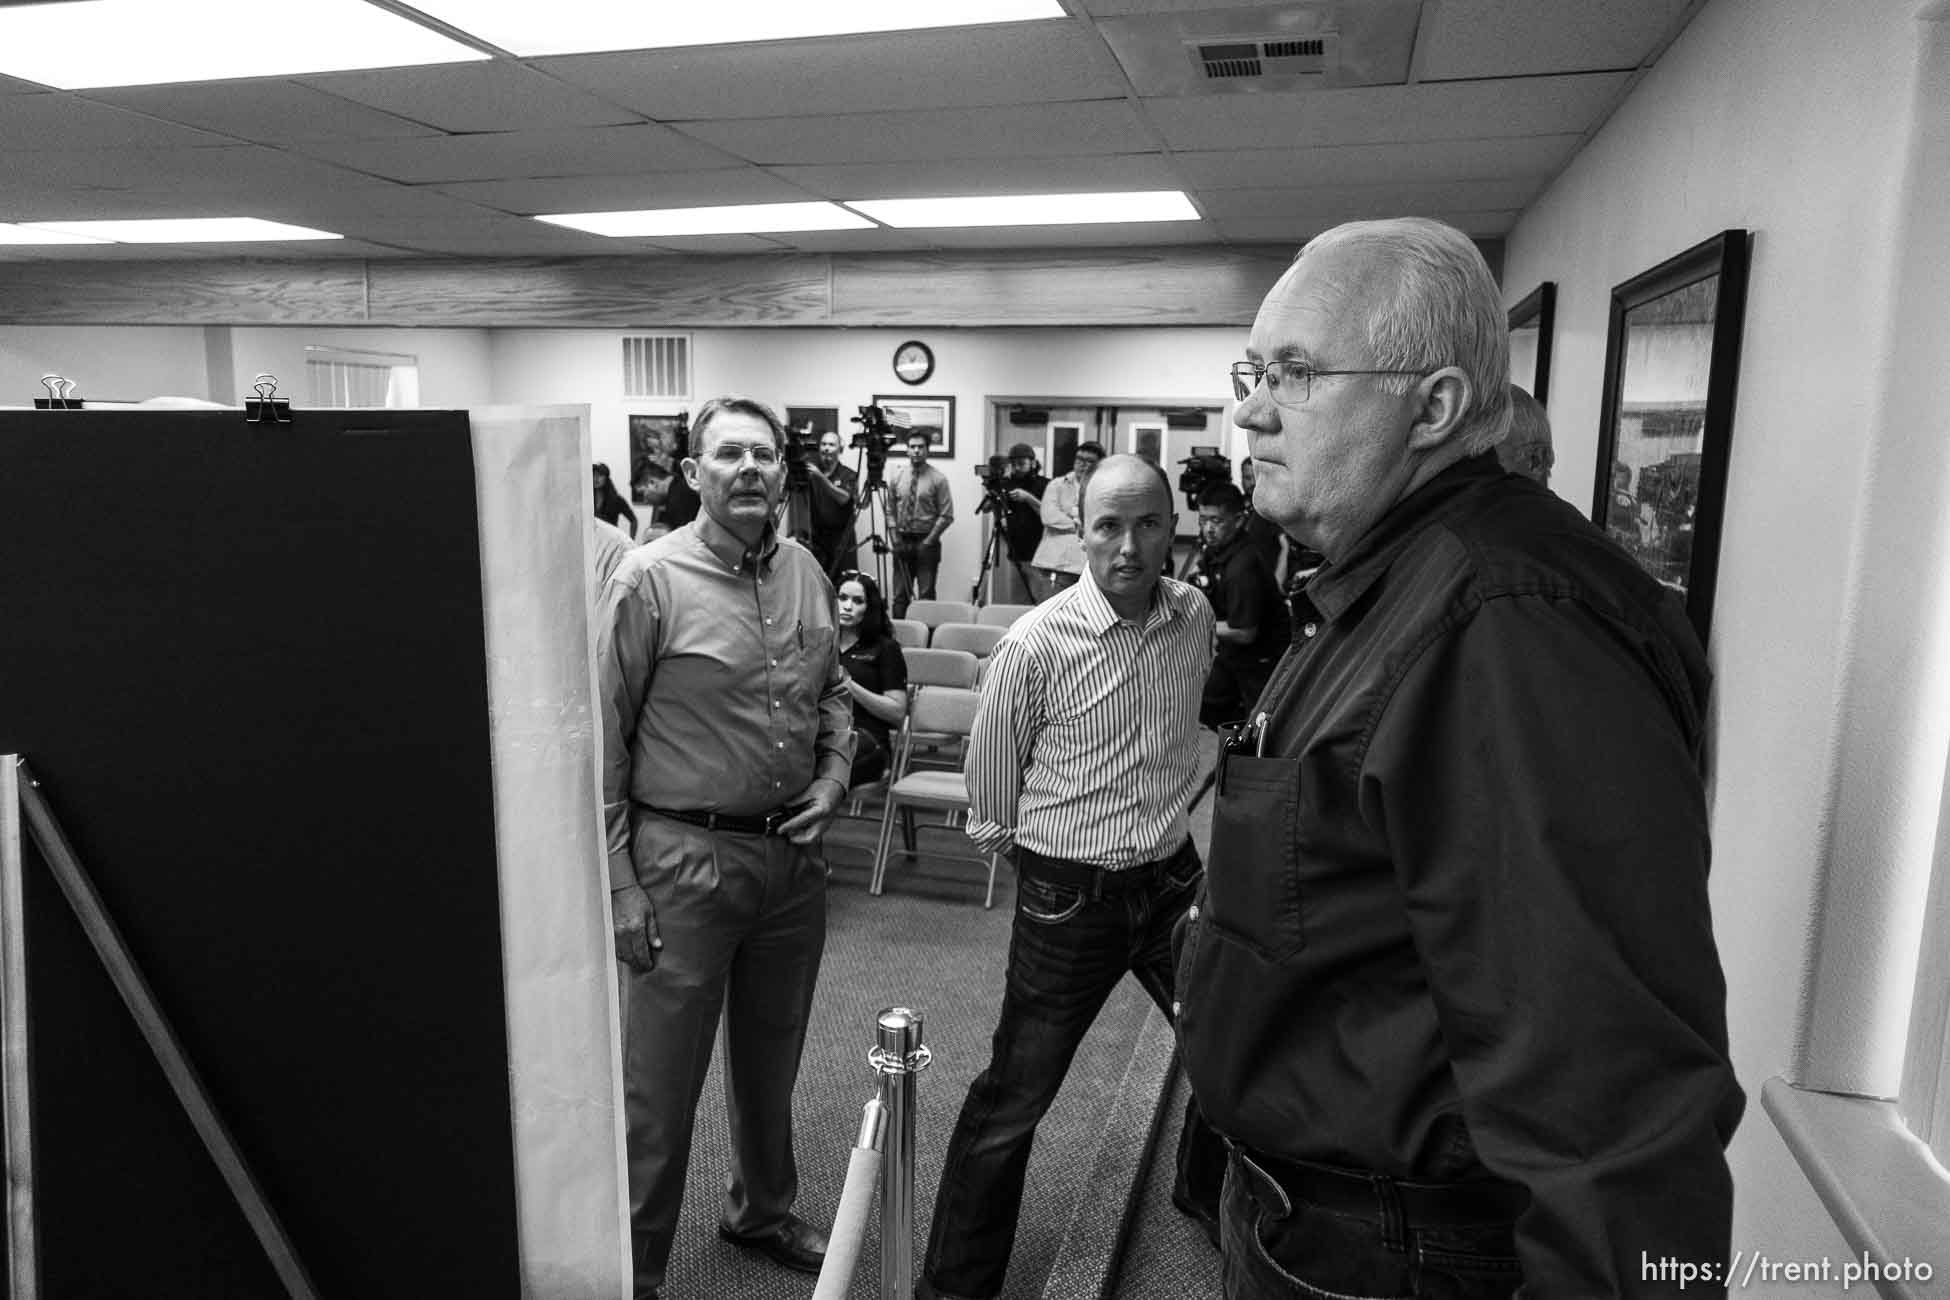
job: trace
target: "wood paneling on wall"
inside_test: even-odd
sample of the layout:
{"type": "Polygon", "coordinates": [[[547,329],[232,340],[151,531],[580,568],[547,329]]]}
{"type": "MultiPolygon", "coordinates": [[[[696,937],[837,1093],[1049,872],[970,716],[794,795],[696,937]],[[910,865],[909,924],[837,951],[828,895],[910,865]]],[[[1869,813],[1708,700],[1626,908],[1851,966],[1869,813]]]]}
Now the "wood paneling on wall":
{"type": "Polygon", "coordinates": [[[1291,247],[1142,249],[942,252],[927,255],[813,254],[470,260],[0,262],[0,323],[504,327],[593,326],[601,327],[1203,325],[1249,325],[1260,300],[1293,254],[1291,247]]]}

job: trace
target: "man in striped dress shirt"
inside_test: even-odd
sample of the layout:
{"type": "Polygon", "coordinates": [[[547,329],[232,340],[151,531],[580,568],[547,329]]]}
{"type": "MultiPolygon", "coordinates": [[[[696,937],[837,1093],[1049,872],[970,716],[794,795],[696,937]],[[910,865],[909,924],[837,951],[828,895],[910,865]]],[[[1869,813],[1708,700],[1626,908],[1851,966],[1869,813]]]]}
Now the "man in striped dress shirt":
{"type": "MultiPolygon", "coordinates": [[[[1120,455],[1096,468],[1081,504],[1086,575],[1018,621],[993,653],[968,749],[969,835],[982,850],[1014,849],[1020,878],[1001,1009],[989,1065],[970,1087],[947,1152],[919,1294],[925,1300],[988,1300],[1000,1294],[1011,1253],[1033,1137],[1093,1019],[1127,970],[1170,1016],[1175,1013],[1170,935],[1189,905],[1203,868],[1188,833],[1188,809],[1197,781],[1199,696],[1213,657],[1214,615],[1197,589],[1160,575],[1176,524],[1169,486],[1150,464],[1120,455]]],[[[1188,1131],[1188,1141],[1212,1140],[1201,1123],[1188,1131]]]]}

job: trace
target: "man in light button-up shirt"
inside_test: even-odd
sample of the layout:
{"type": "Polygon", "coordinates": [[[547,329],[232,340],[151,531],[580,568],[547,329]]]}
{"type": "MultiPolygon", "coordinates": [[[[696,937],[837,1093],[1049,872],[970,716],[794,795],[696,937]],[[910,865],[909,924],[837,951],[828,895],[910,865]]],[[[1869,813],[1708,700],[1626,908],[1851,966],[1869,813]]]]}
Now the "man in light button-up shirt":
{"type": "MultiPolygon", "coordinates": [[[[1170,934],[1190,903],[1202,867],[1186,826],[1198,768],[1197,721],[1200,691],[1213,659],[1214,616],[1204,597],[1189,585],[1160,577],[1176,524],[1169,485],[1153,466],[1132,456],[1106,459],[1090,476],[1081,506],[1086,573],[1076,585],[1051,597],[1015,623],[992,657],[965,764],[971,803],[967,834],[984,850],[1015,849],[1019,873],[1018,896],[992,1062],[970,1087],[945,1159],[920,1294],[940,1300],[990,1300],[1001,1292],[1015,1233],[1033,1136],[1091,1022],[1128,970],[1169,1016],[1174,1011],[1170,934]]],[[[1208,1173],[1223,1169],[1213,1137],[1197,1122],[1189,1127],[1180,1158],[1206,1148],[1200,1167],[1208,1173]]],[[[1216,1213],[1216,1184],[1180,1187],[1200,1213],[1216,1213]]]]}
{"type": "Polygon", "coordinates": [[[735,1142],[720,1235],[795,1269],[817,1271],[825,1237],[791,1213],[797,1185],[791,1137],[791,1103],[825,932],[825,870],[810,852],[845,792],[853,748],[850,703],[838,657],[832,591],[812,554],[773,532],[773,514],[784,480],[781,427],[767,408],[743,399],[718,399],[701,409],[695,427],[697,455],[682,465],[702,499],[697,520],[627,555],[606,587],[598,643],[610,886],[621,979],[627,1142],[636,1297],[659,1295],[681,1204],[695,1112],[722,1010],[727,1014],[725,1080],[735,1142]]]}

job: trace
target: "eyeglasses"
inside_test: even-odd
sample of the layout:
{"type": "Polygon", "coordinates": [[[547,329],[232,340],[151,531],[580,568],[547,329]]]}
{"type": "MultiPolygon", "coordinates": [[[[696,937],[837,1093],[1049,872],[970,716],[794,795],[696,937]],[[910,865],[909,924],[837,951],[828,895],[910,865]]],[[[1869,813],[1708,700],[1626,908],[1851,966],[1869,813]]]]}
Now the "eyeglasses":
{"type": "Polygon", "coordinates": [[[1286,407],[1297,407],[1309,400],[1313,378],[1325,376],[1354,375],[1422,375],[1422,371],[1388,370],[1320,369],[1299,361],[1281,360],[1265,365],[1244,361],[1234,363],[1230,369],[1236,401],[1245,402],[1261,382],[1265,383],[1269,395],[1276,404],[1286,407]]]}

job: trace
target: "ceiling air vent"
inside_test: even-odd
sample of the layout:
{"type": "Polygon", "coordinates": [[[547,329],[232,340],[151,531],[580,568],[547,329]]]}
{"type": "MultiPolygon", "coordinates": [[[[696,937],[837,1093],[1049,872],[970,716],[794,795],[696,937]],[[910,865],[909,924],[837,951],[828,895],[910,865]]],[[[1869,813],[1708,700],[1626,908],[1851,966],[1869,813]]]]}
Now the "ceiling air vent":
{"type": "Polygon", "coordinates": [[[1202,41],[1187,42],[1187,50],[1206,81],[1220,81],[1320,77],[1329,72],[1337,52],[1337,37],[1329,34],[1313,38],[1269,37],[1230,40],[1224,42],[1202,41]]]}

